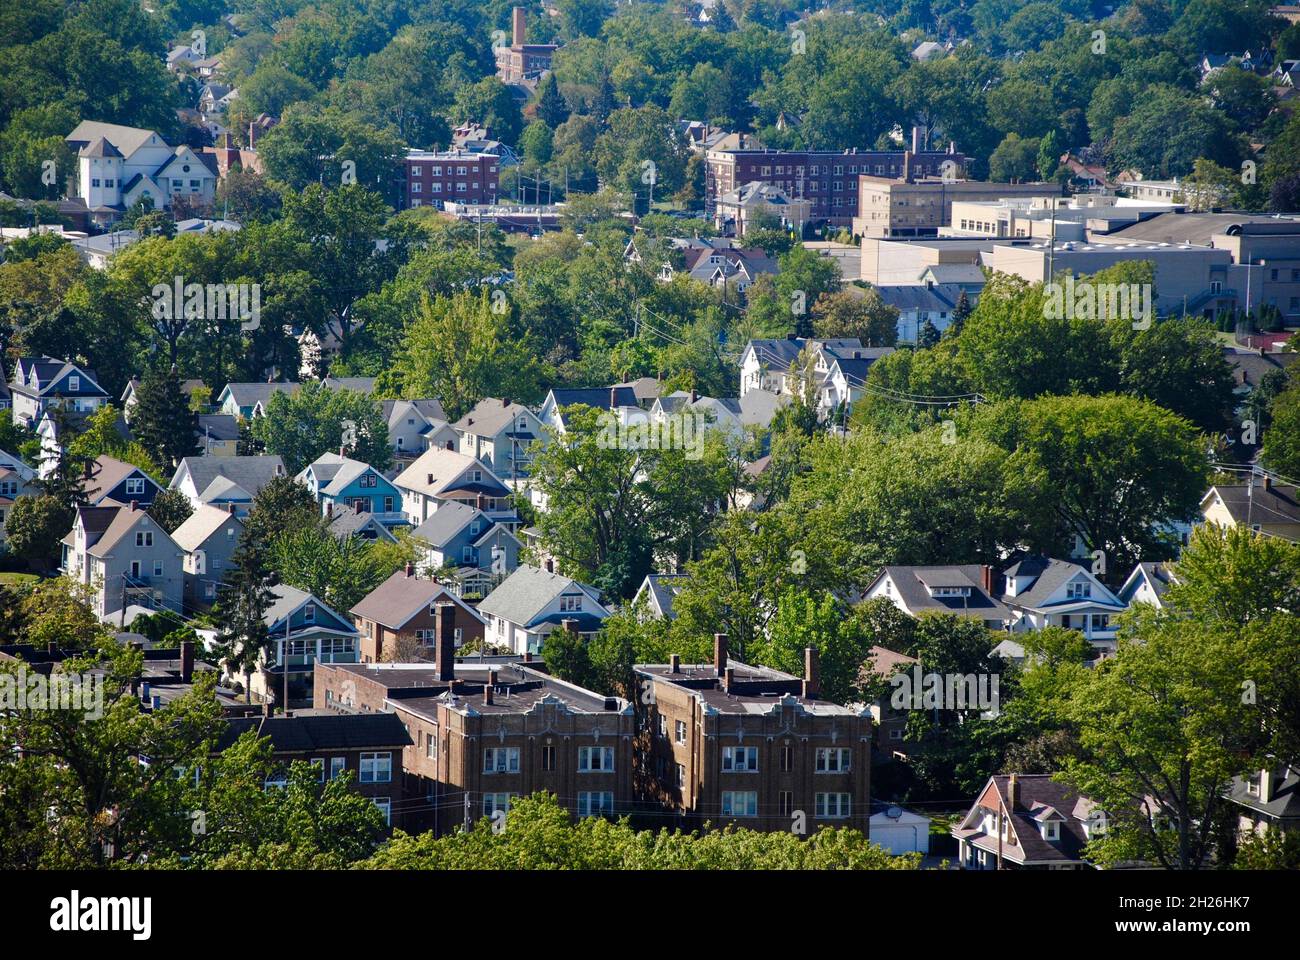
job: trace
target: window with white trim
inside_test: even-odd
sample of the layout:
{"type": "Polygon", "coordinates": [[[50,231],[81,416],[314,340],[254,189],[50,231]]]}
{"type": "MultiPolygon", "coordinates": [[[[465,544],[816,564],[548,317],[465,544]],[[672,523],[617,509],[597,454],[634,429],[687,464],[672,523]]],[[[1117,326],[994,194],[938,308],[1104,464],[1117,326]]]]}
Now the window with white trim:
{"type": "Polygon", "coordinates": [[[758,763],[758,748],[753,746],[728,746],[723,748],[722,767],[723,772],[757,772],[759,768],[758,763]]]}
{"type": "Polygon", "coordinates": [[[722,796],[722,812],[723,816],[742,817],[752,817],[757,816],[757,791],[723,791],[722,796]]]}
{"type": "Polygon", "coordinates": [[[851,760],[852,752],[850,748],[834,748],[818,747],[816,751],[816,773],[841,773],[848,772],[851,768],[851,760]]]}
{"type": "Polygon", "coordinates": [[[370,752],[360,754],[360,768],[359,783],[384,783],[391,782],[392,776],[392,756],[390,752],[370,752]]]}
{"type": "Polygon", "coordinates": [[[380,811],[383,817],[385,826],[391,826],[391,799],[387,797],[376,797],[372,799],[375,805],[380,811]]]}
{"type": "Polygon", "coordinates": [[[614,751],[612,747],[604,746],[584,746],[579,748],[579,772],[614,772],[614,751]]]}
{"type": "Polygon", "coordinates": [[[497,747],[495,748],[485,748],[483,772],[488,774],[497,773],[519,773],[519,749],[514,747],[497,747]]]}
{"type": "Polygon", "coordinates": [[[815,798],[815,816],[820,819],[845,819],[850,816],[851,806],[851,794],[844,792],[835,792],[831,793],[816,793],[815,798]]]}
{"type": "Polygon", "coordinates": [[[614,807],[612,791],[585,791],[578,794],[578,815],[582,817],[612,814],[614,807]]]}

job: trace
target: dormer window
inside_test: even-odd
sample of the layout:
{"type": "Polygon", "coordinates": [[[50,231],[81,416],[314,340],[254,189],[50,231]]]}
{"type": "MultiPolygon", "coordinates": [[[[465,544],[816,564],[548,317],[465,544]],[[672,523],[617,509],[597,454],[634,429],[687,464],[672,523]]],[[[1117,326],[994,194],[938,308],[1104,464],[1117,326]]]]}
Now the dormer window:
{"type": "Polygon", "coordinates": [[[1261,772],[1255,772],[1246,779],[1246,790],[1248,795],[1256,797],[1260,796],[1261,781],[1262,777],[1261,772]]]}
{"type": "Polygon", "coordinates": [[[946,586],[941,587],[937,586],[929,588],[931,597],[966,597],[970,596],[970,587],[946,586]]]}
{"type": "Polygon", "coordinates": [[[581,596],[562,596],[560,599],[560,612],[576,612],[580,610],[581,606],[581,596]]]}
{"type": "Polygon", "coordinates": [[[1055,841],[1059,840],[1059,822],[1054,820],[1043,823],[1043,836],[1046,841],[1055,841]]]}

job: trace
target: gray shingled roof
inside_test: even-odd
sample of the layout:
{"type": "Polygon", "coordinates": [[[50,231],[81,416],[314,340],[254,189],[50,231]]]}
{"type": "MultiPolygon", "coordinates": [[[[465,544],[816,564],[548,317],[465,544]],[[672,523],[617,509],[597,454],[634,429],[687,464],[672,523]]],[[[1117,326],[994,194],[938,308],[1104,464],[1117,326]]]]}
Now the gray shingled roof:
{"type": "Polygon", "coordinates": [[[458,603],[468,613],[473,614],[472,610],[455,598],[444,585],[431,579],[407,575],[404,570],[399,570],[372,591],[352,608],[350,612],[353,616],[379,623],[391,629],[399,629],[418,613],[436,602],[446,601],[458,603]]]}
{"type": "Polygon", "coordinates": [[[226,478],[253,496],[279,473],[284,473],[283,462],[278,455],[213,457],[209,456],[183,458],[172,483],[186,470],[192,478],[196,489],[201,495],[217,478],[226,478]]]}
{"type": "Polygon", "coordinates": [[[1012,615],[1005,605],[983,589],[981,564],[914,566],[887,566],[884,571],[892,580],[897,593],[909,610],[971,615],[987,620],[995,619],[1010,620],[1012,615]],[[927,586],[962,586],[971,588],[970,597],[934,597],[927,591],[927,586]]]}
{"type": "Polygon", "coordinates": [[[595,589],[585,586],[570,578],[548,572],[540,568],[522,564],[508,577],[480,602],[478,609],[480,613],[496,616],[511,623],[527,626],[531,625],[544,608],[563,593],[574,588],[581,589],[593,599],[598,598],[595,589]]]}
{"type": "Polygon", "coordinates": [[[443,546],[468,524],[479,511],[469,505],[452,501],[443,504],[418,527],[413,532],[413,536],[420,538],[436,548],[443,546]]]}

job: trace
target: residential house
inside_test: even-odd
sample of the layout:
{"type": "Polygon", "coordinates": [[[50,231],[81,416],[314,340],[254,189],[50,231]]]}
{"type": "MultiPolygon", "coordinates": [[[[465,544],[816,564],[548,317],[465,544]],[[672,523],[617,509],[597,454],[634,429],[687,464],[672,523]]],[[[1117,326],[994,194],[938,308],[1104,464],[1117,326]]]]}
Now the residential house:
{"type": "Polygon", "coordinates": [[[424,561],[431,570],[442,571],[439,575],[457,595],[485,595],[517,568],[521,543],[507,525],[497,523],[479,508],[462,502],[453,501],[445,504],[413,531],[413,537],[427,546],[424,561]]]}
{"type": "Polygon", "coordinates": [[[559,433],[564,433],[564,413],[568,408],[579,405],[614,414],[623,425],[645,412],[635,391],[630,385],[615,385],[608,388],[554,388],[549,391],[537,415],[539,423],[552,431],[559,433]]]}
{"type": "Polygon", "coordinates": [[[602,603],[595,588],[547,570],[527,565],[521,565],[478,604],[478,612],[486,619],[485,642],[491,646],[517,653],[540,653],[543,641],[551,631],[567,623],[580,634],[589,638],[597,633],[610,612],[602,603]]]}
{"type": "Polygon", "coordinates": [[[792,335],[784,339],[751,340],[746,346],[740,357],[740,395],[742,400],[751,390],[762,390],[781,396],[792,396],[800,385],[801,376],[793,369],[805,349],[812,357],[819,403],[823,409],[834,410],[846,402],[851,406],[860,393],[869,365],[879,358],[893,352],[893,348],[865,346],[858,338],[819,340],[797,338],[792,335]]]}
{"type": "Polygon", "coordinates": [[[719,231],[738,237],[744,237],[752,230],[755,220],[774,218],[784,227],[802,234],[803,227],[813,219],[814,200],[791,194],[775,183],[752,180],[719,194],[714,201],[714,222],[719,231]]]}
{"type": "Polygon", "coordinates": [[[512,526],[519,521],[510,501],[511,491],[481,460],[446,448],[432,448],[426,451],[399,474],[393,482],[402,495],[402,508],[413,526],[419,526],[445,504],[455,502],[473,505],[497,522],[512,526]]]}
{"type": "Polygon", "coordinates": [[[1127,605],[1086,568],[1076,563],[1039,556],[1029,556],[1003,571],[1006,590],[1000,600],[1014,615],[1009,630],[1013,632],[1042,629],[1048,626],[1059,626],[1081,632],[1099,652],[1111,652],[1115,649],[1116,627],[1114,619],[1127,605]]]}
{"type": "Polygon", "coordinates": [[[107,392],[99,385],[95,371],[70,362],[49,357],[28,357],[18,358],[9,388],[12,410],[12,422],[16,425],[34,429],[51,408],[57,406],[72,416],[90,414],[110,399],[107,392]]]}
{"type": "Polygon", "coordinates": [[[481,640],[485,631],[482,617],[435,579],[417,576],[413,566],[408,564],[404,570],[397,571],[349,610],[355,626],[360,635],[360,663],[425,661],[433,659],[437,629],[452,630],[455,648],[481,640]]]}
{"type": "Polygon", "coordinates": [[[249,678],[226,667],[227,682],[241,688],[246,679],[253,697],[284,706],[286,663],[289,707],[311,702],[313,687],[313,671],[316,663],[354,663],[358,661],[359,633],[349,619],[339,614],[308,592],[285,584],[268,587],[274,599],[263,617],[272,646],[260,654],[258,665],[249,678]]]}
{"type": "Polygon", "coordinates": [[[35,470],[17,457],[0,449],[0,554],[4,553],[6,518],[16,499],[20,496],[36,492],[34,484],[37,475],[35,470]]]}
{"type": "MultiPolygon", "coordinates": [[[[892,689],[867,706],[872,716],[875,735],[875,749],[872,762],[883,762],[906,757],[906,731],[908,711],[892,706],[892,689]]],[[[878,645],[872,645],[865,666],[874,675],[884,680],[890,680],[896,673],[909,671],[921,662],[917,659],[878,645]]]]}
{"type": "Polygon", "coordinates": [[[182,563],[184,552],[163,527],[135,503],[122,506],[78,507],[72,529],[64,539],[62,568],[65,575],[93,589],[92,608],[101,619],[107,620],[116,615],[121,619],[126,607],[133,605],[156,609],[182,611],[184,573],[182,563]]]}
{"type": "Polygon", "coordinates": [[[962,286],[955,284],[924,283],[909,285],[890,285],[876,288],[882,300],[899,311],[898,324],[898,341],[906,343],[917,343],[923,326],[928,320],[940,333],[952,324],[952,316],[963,291],[962,286]]]}
{"type": "Polygon", "coordinates": [[[728,824],[766,831],[804,830],[812,834],[821,826],[844,826],[866,831],[870,814],[871,720],[867,713],[821,700],[816,649],[806,649],[803,679],[766,667],[752,666],[728,659],[726,635],[715,635],[714,663],[683,665],[674,654],[668,664],[637,664],[633,670],[643,694],[637,698],[639,751],[644,776],[638,784],[639,800],[677,814],[685,826],[728,824]]]}
{"type": "Polygon", "coordinates": [[[201,414],[197,416],[196,444],[205,456],[226,457],[236,456],[238,452],[239,430],[239,423],[236,417],[225,414],[201,414]]]}
{"type": "MultiPolygon", "coordinates": [[[[138,402],[137,397],[141,381],[133,376],[128,382],[119,400],[119,406],[126,421],[130,423],[134,406],[138,402]]],[[[188,379],[180,383],[181,393],[192,400],[195,390],[206,389],[205,383],[200,379],[188,379]]]]}
{"type": "Polygon", "coordinates": [[[232,566],[232,561],[244,529],[244,522],[233,512],[235,504],[228,504],[225,509],[201,503],[194,512],[170,535],[182,552],[183,586],[184,605],[188,613],[211,606],[217,599],[223,582],[232,566]]]}
{"type": "Polygon", "coordinates": [[[106,455],[101,455],[87,466],[86,476],[82,485],[82,491],[89,506],[135,503],[142,508],[149,507],[157,495],[162,492],[162,487],[137,466],[106,455]]]}
{"type": "Polygon", "coordinates": [[[542,438],[541,423],[536,414],[523,405],[506,399],[485,398],[452,426],[459,438],[458,452],[483,462],[501,480],[509,482],[527,477],[531,460],[529,445],[542,438]]]}
{"type": "Polygon", "coordinates": [[[1162,609],[1166,606],[1164,597],[1169,588],[1176,580],[1170,563],[1164,562],[1140,562],[1134,568],[1117,593],[1118,598],[1128,606],[1138,603],[1146,603],[1162,609]]]}
{"type": "Polygon", "coordinates": [[[376,515],[356,508],[332,513],[333,508],[331,504],[326,504],[327,529],[338,539],[353,538],[370,541],[397,542],[397,538],[386,525],[379,520],[376,515]]]}
{"type": "Polygon", "coordinates": [[[147,195],[157,209],[171,209],[174,201],[183,199],[187,205],[203,208],[211,207],[215,196],[216,174],[193,149],[185,145],[171,146],[155,131],[93,121],[83,121],[65,138],[65,142],[78,158],[77,196],[86,203],[94,220],[99,223],[110,223],[147,195]]]}
{"type": "Polygon", "coordinates": [[[234,504],[239,515],[247,514],[258,491],[275,477],[285,475],[284,464],[278,455],[199,457],[186,457],[179,463],[168,488],[181,491],[195,508],[203,503],[221,507],[234,504]]]}
{"type": "Polygon", "coordinates": [[[1263,535],[1277,537],[1294,542],[1300,542],[1300,489],[1293,485],[1279,484],[1266,474],[1257,482],[1253,474],[1245,484],[1215,484],[1201,500],[1200,511],[1205,521],[1225,527],[1244,525],[1263,535]]]}
{"type": "MultiPolygon", "coordinates": [[[[295,393],[302,384],[295,382],[271,382],[263,383],[233,382],[227,384],[218,396],[216,406],[218,412],[248,420],[264,415],[271,396],[280,392],[295,393]]],[[[367,395],[373,394],[375,377],[326,377],[320,382],[330,390],[346,390],[367,395]]]]}
{"type": "Polygon", "coordinates": [[[328,516],[347,511],[370,514],[385,526],[403,526],[407,522],[401,507],[401,494],[392,482],[367,463],[332,453],[324,453],[303,470],[294,478],[309,490],[320,505],[322,513],[328,516]]]}
{"type": "Polygon", "coordinates": [[[234,744],[244,734],[251,733],[258,738],[269,738],[277,769],[265,783],[266,788],[284,787],[289,765],[297,760],[319,767],[321,783],[337,778],[346,771],[352,774],[351,789],[368,798],[380,809],[388,827],[406,827],[408,823],[403,805],[405,776],[402,763],[404,751],[413,743],[399,717],[390,712],[364,716],[347,716],[324,714],[230,718],[218,741],[215,750],[219,752],[234,744]]]}
{"type": "Polygon", "coordinates": [[[994,630],[1006,630],[1015,619],[1015,614],[996,596],[1000,591],[993,568],[987,565],[969,564],[963,565],[910,566],[900,565],[886,566],[868,586],[863,595],[864,600],[885,598],[914,619],[925,613],[952,614],[979,620],[988,628],[994,630]]]}
{"type": "Polygon", "coordinates": [[[632,604],[634,608],[643,603],[646,613],[653,619],[674,620],[673,600],[689,581],[689,574],[648,574],[643,581],[633,599],[632,604]]]}
{"type": "Polygon", "coordinates": [[[1234,779],[1228,793],[1228,799],[1239,808],[1238,834],[1243,837],[1251,835],[1263,836],[1276,831],[1287,833],[1300,830],[1300,768],[1284,763],[1276,763],[1234,779]]]}
{"type": "Polygon", "coordinates": [[[417,399],[413,400],[381,400],[381,412],[388,426],[389,441],[396,456],[414,458],[427,449],[435,446],[446,447],[448,443],[456,444],[459,438],[448,422],[440,401],[433,399],[417,399]]]}
{"type": "Polygon", "coordinates": [[[1010,774],[991,777],[964,818],[951,830],[959,845],[958,863],[965,869],[980,870],[1008,869],[1077,870],[1090,866],[1084,857],[1084,847],[1088,842],[1105,834],[1108,825],[1105,811],[1070,787],[1045,774],[1010,774]]]}

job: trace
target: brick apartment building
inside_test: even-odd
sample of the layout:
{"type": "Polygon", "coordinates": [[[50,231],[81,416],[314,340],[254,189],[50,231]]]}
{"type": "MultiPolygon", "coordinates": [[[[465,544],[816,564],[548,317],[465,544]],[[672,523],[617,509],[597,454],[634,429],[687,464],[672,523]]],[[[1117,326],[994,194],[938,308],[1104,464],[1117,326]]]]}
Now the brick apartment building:
{"type": "Polygon", "coordinates": [[[524,658],[456,658],[449,639],[438,643],[433,667],[409,664],[361,665],[321,669],[316,678],[316,706],[350,713],[388,711],[398,716],[412,740],[404,758],[409,816],[406,829],[431,830],[441,834],[508,808],[511,799],[544,790],[554,793],[573,816],[628,813],[633,803],[632,776],[636,715],[627,700],[604,696],[549,676],[540,662],[524,658]]]}
{"type": "Polygon", "coordinates": [[[634,666],[643,693],[637,697],[639,766],[634,779],[639,799],[677,812],[688,826],[732,822],[747,828],[775,831],[792,830],[802,813],[808,835],[822,826],[849,826],[867,833],[871,811],[869,799],[872,723],[869,714],[818,699],[818,666],[815,649],[807,649],[804,679],[772,669],[728,661],[726,635],[716,635],[714,663],[684,666],[674,654],[669,664],[634,666]]]}
{"type": "Polygon", "coordinates": [[[491,154],[457,150],[439,151],[408,150],[403,165],[403,178],[400,184],[403,209],[425,206],[441,207],[445,201],[481,204],[493,204],[497,200],[499,180],[500,158],[491,154]]]}
{"type": "Polygon", "coordinates": [[[779,186],[791,199],[810,201],[809,220],[838,227],[849,226],[858,214],[859,200],[858,178],[862,175],[889,177],[963,177],[967,158],[952,145],[945,151],[919,151],[919,134],[914,130],[912,150],[868,151],[853,149],[838,151],[787,151],[763,149],[737,149],[711,150],[706,155],[706,214],[712,219],[718,198],[747,183],[758,182],[779,186]]]}
{"type": "Polygon", "coordinates": [[[484,634],[483,620],[472,608],[436,580],[417,576],[412,564],[407,564],[406,569],[397,571],[348,611],[360,635],[359,654],[362,664],[394,660],[407,661],[432,660],[440,615],[445,611],[449,618],[446,622],[453,635],[455,648],[481,639],[484,634]]]}
{"type": "Polygon", "coordinates": [[[526,10],[516,6],[512,11],[512,41],[510,46],[495,46],[494,51],[498,76],[503,83],[512,84],[526,79],[535,78],[551,68],[552,56],[558,45],[550,44],[529,44],[525,42],[526,30],[526,10]]]}

